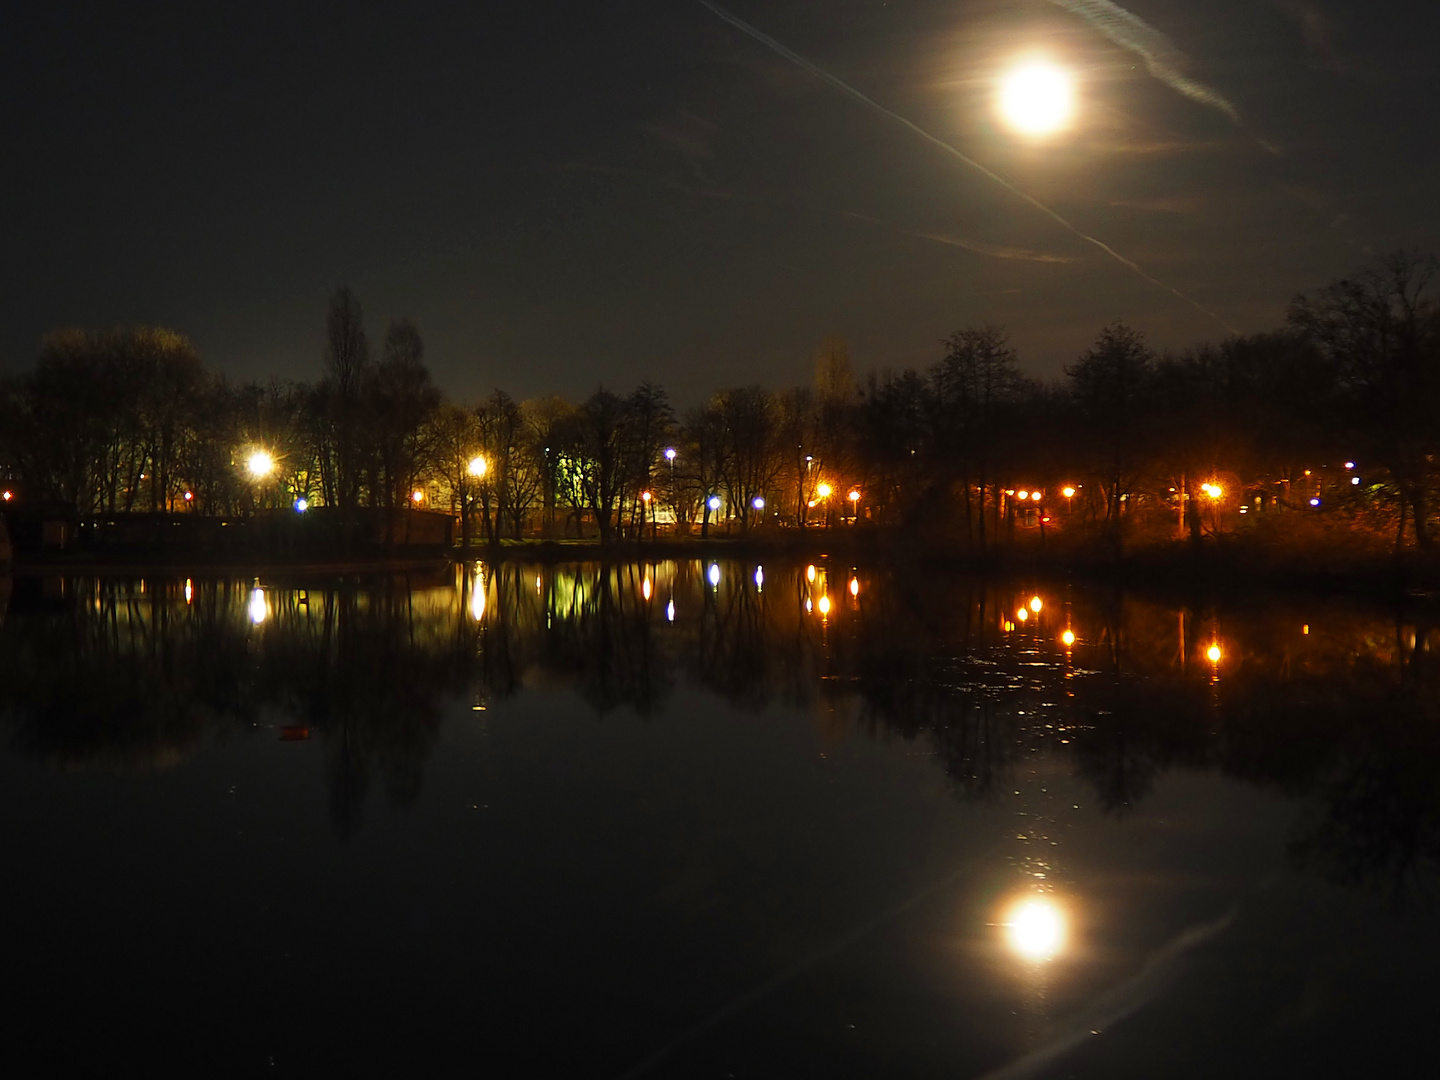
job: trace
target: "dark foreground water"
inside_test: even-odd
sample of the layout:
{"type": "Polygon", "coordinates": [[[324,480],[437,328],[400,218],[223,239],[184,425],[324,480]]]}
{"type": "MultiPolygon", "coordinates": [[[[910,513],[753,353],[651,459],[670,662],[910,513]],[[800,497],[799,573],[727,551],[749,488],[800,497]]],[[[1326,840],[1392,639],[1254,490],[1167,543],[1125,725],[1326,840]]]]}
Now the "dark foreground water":
{"type": "Polygon", "coordinates": [[[0,627],[0,974],[6,995],[0,1062],[58,1071],[74,1063],[127,1065],[149,1074],[285,1067],[320,1074],[655,1077],[1222,1077],[1430,1075],[1440,954],[1440,674],[1430,613],[1269,598],[1194,609],[1061,585],[859,570],[822,561],[817,567],[695,563],[472,567],[429,580],[17,580],[0,627]]]}

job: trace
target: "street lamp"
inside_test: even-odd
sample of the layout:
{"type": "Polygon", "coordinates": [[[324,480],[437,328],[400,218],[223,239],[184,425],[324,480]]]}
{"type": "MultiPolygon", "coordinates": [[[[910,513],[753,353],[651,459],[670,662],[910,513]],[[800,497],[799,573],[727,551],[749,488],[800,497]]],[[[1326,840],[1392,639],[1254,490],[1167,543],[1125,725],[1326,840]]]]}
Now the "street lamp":
{"type": "Polygon", "coordinates": [[[274,471],[275,465],[273,457],[264,450],[256,450],[250,454],[246,461],[246,468],[253,479],[260,480],[267,477],[274,471]]]}
{"type": "Polygon", "coordinates": [[[469,475],[478,479],[484,477],[488,469],[488,464],[483,456],[477,455],[468,462],[467,470],[469,475]]]}

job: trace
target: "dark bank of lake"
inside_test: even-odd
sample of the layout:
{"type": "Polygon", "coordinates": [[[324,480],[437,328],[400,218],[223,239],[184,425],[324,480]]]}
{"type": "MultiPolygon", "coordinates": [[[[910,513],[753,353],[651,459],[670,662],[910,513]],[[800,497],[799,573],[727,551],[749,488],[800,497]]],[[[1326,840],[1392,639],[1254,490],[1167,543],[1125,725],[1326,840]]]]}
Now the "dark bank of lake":
{"type": "Polygon", "coordinates": [[[0,614],[0,792],[9,1030],[0,1058],[35,1069],[123,1062],[168,1072],[279,1067],[375,1072],[475,1070],[498,1076],[900,1077],[1397,1075],[1424,1057],[1440,935],[1440,672],[1436,612],[1307,595],[1228,595],[1208,608],[1104,588],[906,566],[865,570],[834,558],[813,564],[700,559],[623,563],[470,563],[404,575],[80,576],[16,579],[0,614]]]}

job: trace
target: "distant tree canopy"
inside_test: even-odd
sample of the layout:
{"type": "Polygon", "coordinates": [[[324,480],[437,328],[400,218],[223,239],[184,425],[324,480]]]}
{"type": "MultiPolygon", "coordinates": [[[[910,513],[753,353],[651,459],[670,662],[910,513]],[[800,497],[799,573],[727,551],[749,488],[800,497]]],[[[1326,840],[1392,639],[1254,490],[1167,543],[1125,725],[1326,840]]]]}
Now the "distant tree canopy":
{"type": "Polygon", "coordinates": [[[30,500],[65,504],[83,515],[154,511],[227,515],[305,503],[339,508],[420,506],[460,513],[466,538],[597,532],[604,539],[639,536],[659,519],[702,532],[845,523],[902,529],[978,549],[1009,540],[1019,526],[1084,527],[1117,546],[1146,513],[1197,541],[1213,529],[1219,490],[1249,510],[1305,509],[1320,496],[1315,469],[1362,463],[1322,500],[1386,523],[1397,543],[1432,548],[1440,457],[1440,322],[1433,257],[1399,253],[1293,301],[1285,327],[1161,355],[1124,322],[1103,327],[1056,384],[1027,379],[1003,329],[989,325],[960,328],[939,343],[930,366],[856,376],[845,341],[828,337],[815,352],[813,384],[775,391],[759,386],[729,387],[678,415],[661,387],[647,383],[623,394],[601,387],[581,403],[552,398],[518,403],[501,389],[470,405],[448,402],[430,377],[421,330],[406,318],[390,323],[374,356],[358,299],[345,287],[334,293],[325,315],[325,346],[318,381],[234,384],[205,369],[191,344],[173,331],[143,327],[102,332],[63,330],[46,337],[33,370],[0,383],[0,477],[30,500]],[[269,455],[275,468],[259,476],[246,467],[257,450],[269,455]]]}

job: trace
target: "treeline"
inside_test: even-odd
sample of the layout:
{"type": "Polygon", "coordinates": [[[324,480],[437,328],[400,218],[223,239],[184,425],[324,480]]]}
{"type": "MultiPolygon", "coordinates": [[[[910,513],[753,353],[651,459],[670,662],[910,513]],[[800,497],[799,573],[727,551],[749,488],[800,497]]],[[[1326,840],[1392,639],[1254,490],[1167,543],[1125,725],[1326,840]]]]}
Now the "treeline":
{"type": "Polygon", "coordinates": [[[1027,378],[1003,331],[990,325],[959,330],[943,342],[932,367],[854,376],[842,341],[821,348],[813,385],[774,392],[758,386],[733,387],[678,415],[661,387],[646,383],[623,396],[602,388],[578,404],[553,397],[518,403],[501,389],[472,406],[449,402],[433,382],[415,324],[395,321],[373,351],[354,295],[342,288],[328,306],[323,376],[317,381],[235,385],[204,367],[190,342],[168,330],[63,331],[47,337],[33,371],[0,383],[0,477],[25,499],[64,504],[82,515],[153,511],[231,515],[294,505],[444,508],[486,539],[533,534],[635,537],[672,522],[682,531],[820,525],[894,526],[983,548],[1029,527],[1083,531],[1118,545],[1138,530],[1197,538],[1285,509],[1392,531],[1395,541],[1431,549],[1440,443],[1440,313],[1433,293],[1434,257],[1401,252],[1294,301],[1282,328],[1159,356],[1125,324],[1107,325],[1057,384],[1027,378]],[[246,467],[258,450],[276,463],[264,476],[246,467]]]}

